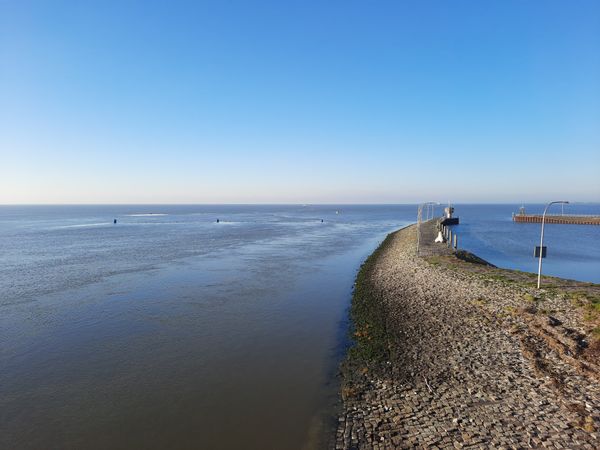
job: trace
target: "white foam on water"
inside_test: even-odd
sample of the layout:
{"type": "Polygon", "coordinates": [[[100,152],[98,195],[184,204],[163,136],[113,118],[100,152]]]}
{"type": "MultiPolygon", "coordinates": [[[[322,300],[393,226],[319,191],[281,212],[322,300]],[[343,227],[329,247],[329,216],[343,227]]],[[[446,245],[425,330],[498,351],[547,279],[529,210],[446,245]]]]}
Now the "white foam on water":
{"type": "Polygon", "coordinates": [[[99,223],[78,224],[69,225],[57,226],[50,229],[63,229],[76,228],[93,227],[97,227],[110,225],[114,224],[111,222],[103,222],[99,223]]]}

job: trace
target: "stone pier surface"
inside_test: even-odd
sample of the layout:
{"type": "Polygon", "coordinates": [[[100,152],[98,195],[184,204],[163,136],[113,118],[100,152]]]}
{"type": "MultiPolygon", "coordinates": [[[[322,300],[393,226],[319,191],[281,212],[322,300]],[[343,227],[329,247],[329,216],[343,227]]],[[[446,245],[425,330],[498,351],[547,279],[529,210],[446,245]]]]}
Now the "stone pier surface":
{"type": "MultiPolygon", "coordinates": [[[[439,448],[567,448],[600,449],[600,358],[599,315],[600,285],[545,278],[546,290],[535,290],[535,277],[528,273],[498,269],[465,252],[453,255],[444,244],[439,244],[439,253],[428,243],[425,257],[416,256],[416,226],[411,226],[390,235],[382,245],[364,264],[357,278],[351,313],[355,343],[342,367],[342,409],[333,446],[338,449],[439,448]]],[[[421,226],[423,242],[433,241],[435,234],[433,221],[421,226]]]]}

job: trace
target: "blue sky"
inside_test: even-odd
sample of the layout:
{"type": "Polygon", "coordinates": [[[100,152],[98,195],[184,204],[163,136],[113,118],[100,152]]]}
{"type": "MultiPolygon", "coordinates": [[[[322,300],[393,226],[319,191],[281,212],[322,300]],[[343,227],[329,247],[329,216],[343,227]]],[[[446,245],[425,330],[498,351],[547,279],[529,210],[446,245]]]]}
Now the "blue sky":
{"type": "Polygon", "coordinates": [[[315,203],[320,202],[401,203],[435,199],[458,202],[505,202],[544,201],[557,197],[583,201],[600,201],[600,1],[319,1],[110,2],[0,1],[0,203],[315,203]]]}

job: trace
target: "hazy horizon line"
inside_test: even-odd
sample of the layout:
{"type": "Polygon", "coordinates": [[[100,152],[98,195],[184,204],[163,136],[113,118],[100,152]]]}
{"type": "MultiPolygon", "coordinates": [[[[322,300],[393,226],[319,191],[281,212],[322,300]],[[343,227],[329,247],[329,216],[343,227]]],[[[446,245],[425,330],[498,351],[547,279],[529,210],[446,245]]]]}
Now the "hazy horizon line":
{"type": "MultiPolygon", "coordinates": [[[[0,203],[0,207],[9,206],[147,206],[218,206],[222,205],[231,206],[319,206],[338,205],[375,206],[379,205],[383,206],[390,205],[419,205],[433,200],[427,200],[425,201],[401,202],[182,202],[164,203],[142,202],[137,203],[133,202],[96,202],[84,203],[78,202],[56,203],[0,203]]],[[[440,202],[435,206],[441,206],[449,204],[454,205],[487,205],[491,204],[496,205],[527,204],[546,204],[554,200],[542,201],[507,201],[491,201],[487,202],[477,201],[440,202]]],[[[569,201],[569,205],[600,204],[600,199],[596,201],[569,201]]]]}

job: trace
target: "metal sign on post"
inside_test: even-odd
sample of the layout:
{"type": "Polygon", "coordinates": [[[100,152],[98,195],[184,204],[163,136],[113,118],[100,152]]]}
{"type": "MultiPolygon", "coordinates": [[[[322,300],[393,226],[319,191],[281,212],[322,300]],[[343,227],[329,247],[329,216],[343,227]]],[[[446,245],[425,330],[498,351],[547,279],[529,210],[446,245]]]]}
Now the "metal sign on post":
{"type": "MultiPolygon", "coordinates": [[[[540,256],[540,246],[535,246],[534,252],[534,256],[535,258],[539,258],[540,256]]],[[[547,248],[548,247],[544,246],[542,248],[542,253],[541,257],[544,258],[546,258],[547,252],[547,248]]]]}

